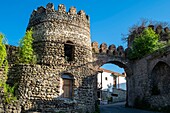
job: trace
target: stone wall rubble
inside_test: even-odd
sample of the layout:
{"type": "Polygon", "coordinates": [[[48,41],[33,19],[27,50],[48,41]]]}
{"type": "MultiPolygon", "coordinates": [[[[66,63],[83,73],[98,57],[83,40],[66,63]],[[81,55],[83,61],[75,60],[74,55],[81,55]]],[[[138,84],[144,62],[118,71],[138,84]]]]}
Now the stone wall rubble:
{"type": "Polygon", "coordinates": [[[57,67],[51,67],[43,65],[17,65],[18,68],[13,75],[18,74],[16,75],[21,76],[19,88],[18,89],[19,99],[21,102],[22,110],[25,111],[32,111],[37,110],[43,112],[59,111],[63,111],[67,112],[67,110],[72,111],[72,113],[74,113],[73,111],[77,109],[82,111],[83,113],[88,107],[89,112],[94,110],[95,99],[96,97],[94,91],[96,90],[95,83],[95,76],[96,72],[87,68],[88,67],[76,67],[72,69],[68,66],[67,72],[73,75],[74,75],[73,91],[74,95],[72,99],[68,99],[62,98],[61,88],[62,86],[62,79],[61,77],[64,71],[65,66],[57,67]]]}

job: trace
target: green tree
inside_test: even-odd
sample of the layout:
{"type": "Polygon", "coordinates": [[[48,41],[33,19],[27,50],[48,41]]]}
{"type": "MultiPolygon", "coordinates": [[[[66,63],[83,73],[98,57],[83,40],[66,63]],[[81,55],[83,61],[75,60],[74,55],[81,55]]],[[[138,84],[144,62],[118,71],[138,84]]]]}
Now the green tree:
{"type": "Polygon", "coordinates": [[[130,59],[137,59],[141,58],[145,55],[152,53],[156,50],[164,46],[163,45],[163,44],[159,42],[159,35],[154,32],[156,31],[154,31],[150,28],[145,28],[141,34],[135,36],[137,37],[134,38],[134,42],[133,40],[131,51],[130,51],[128,56],[129,56],[130,59]]]}
{"type": "Polygon", "coordinates": [[[6,43],[4,35],[1,33],[0,34],[0,68],[1,68],[3,64],[6,75],[8,71],[8,64],[7,57],[6,46],[5,45],[6,43]]]}
{"type": "Polygon", "coordinates": [[[4,35],[0,33],[0,67],[5,63],[3,62],[7,62],[5,61],[7,57],[6,47],[4,41],[4,35]]]}
{"type": "Polygon", "coordinates": [[[14,100],[17,98],[15,97],[14,96],[14,88],[17,86],[11,87],[7,84],[6,83],[8,69],[8,65],[7,56],[6,48],[5,44],[6,44],[4,35],[1,33],[0,34],[0,68],[3,66],[5,73],[5,79],[4,81],[1,77],[0,80],[0,87],[3,87],[4,91],[4,95],[2,99],[3,100],[4,98],[4,101],[8,103],[12,100],[14,100]]]}
{"type": "Polygon", "coordinates": [[[34,54],[34,52],[32,46],[33,40],[32,33],[33,35],[32,28],[31,30],[27,30],[24,37],[20,40],[19,47],[19,62],[22,63],[27,63],[25,64],[34,63],[36,62],[36,58],[34,54]]]}

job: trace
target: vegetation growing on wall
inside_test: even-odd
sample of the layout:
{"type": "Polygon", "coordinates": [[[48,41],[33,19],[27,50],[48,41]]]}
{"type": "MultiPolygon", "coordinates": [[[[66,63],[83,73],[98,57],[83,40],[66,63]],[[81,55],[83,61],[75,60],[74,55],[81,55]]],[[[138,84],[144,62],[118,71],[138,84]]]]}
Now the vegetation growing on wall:
{"type": "Polygon", "coordinates": [[[19,47],[19,62],[21,63],[30,64],[34,64],[36,62],[36,58],[34,54],[34,52],[32,46],[33,40],[32,33],[33,35],[32,28],[31,30],[27,30],[27,31],[24,37],[20,40],[19,47]]]}
{"type": "Polygon", "coordinates": [[[165,45],[160,42],[159,41],[159,35],[154,32],[156,31],[154,31],[150,28],[145,28],[142,32],[141,34],[135,36],[137,37],[134,37],[134,40],[132,44],[131,50],[129,52],[128,57],[131,59],[137,59],[141,58],[145,55],[152,53],[156,50],[157,50],[163,47],[165,45]]]}
{"type": "Polygon", "coordinates": [[[4,74],[5,78],[5,80],[0,79],[0,87],[2,87],[4,91],[4,96],[3,98],[4,102],[8,103],[12,101],[10,100],[16,100],[16,97],[14,95],[14,91],[16,87],[16,85],[15,85],[12,87],[7,84],[6,83],[8,70],[8,66],[7,55],[6,48],[5,44],[6,44],[4,39],[4,35],[0,33],[0,68],[3,68],[5,73],[4,72],[5,76],[4,74]]]}
{"type": "Polygon", "coordinates": [[[7,55],[6,52],[6,48],[4,42],[4,36],[1,32],[0,35],[0,66],[2,66],[3,62],[5,59],[7,55]]]}
{"type": "MultiPolygon", "coordinates": [[[[0,33],[0,67],[1,69],[3,65],[4,67],[5,74],[7,74],[8,70],[8,66],[7,55],[6,48],[5,44],[6,44],[4,35],[0,33]]],[[[7,80],[7,77],[6,78],[7,80]]]]}
{"type": "Polygon", "coordinates": [[[6,82],[0,81],[0,87],[3,87],[4,93],[3,101],[6,103],[9,103],[14,100],[17,100],[17,97],[15,95],[16,85],[15,85],[12,87],[5,83],[6,82]]]}

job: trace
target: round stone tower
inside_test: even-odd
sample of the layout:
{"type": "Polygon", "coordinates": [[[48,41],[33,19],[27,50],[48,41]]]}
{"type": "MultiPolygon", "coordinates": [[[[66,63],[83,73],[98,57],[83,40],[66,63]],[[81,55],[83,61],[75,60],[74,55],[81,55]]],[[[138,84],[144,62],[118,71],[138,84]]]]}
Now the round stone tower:
{"type": "Polygon", "coordinates": [[[67,13],[64,5],[59,5],[57,10],[54,9],[54,5],[50,2],[45,8],[41,6],[32,12],[27,29],[31,29],[32,27],[34,40],[33,43],[33,47],[34,51],[37,56],[37,64],[31,67],[27,66],[22,66],[22,73],[19,73],[21,77],[19,89],[20,94],[20,98],[23,104],[22,105],[25,111],[31,110],[51,112],[59,110],[64,111],[68,113],[72,112],[73,113],[79,113],[94,112],[95,108],[96,96],[96,77],[97,71],[93,69],[93,62],[91,42],[90,33],[90,24],[89,15],[88,17],[82,9],[77,14],[76,9],[77,8],[71,7],[67,13]]]}
{"type": "Polygon", "coordinates": [[[81,10],[77,13],[75,7],[71,7],[68,12],[66,12],[66,8],[65,6],[61,4],[58,6],[58,10],[54,10],[54,6],[52,3],[48,3],[45,9],[43,6],[37,8],[37,9],[32,12],[28,26],[27,30],[28,29],[32,28],[33,30],[33,36],[34,40],[33,45],[35,52],[37,55],[38,62],[36,62],[40,64],[51,65],[58,65],[62,64],[75,65],[81,65],[92,61],[92,51],[91,47],[90,30],[90,23],[89,16],[87,16],[83,10],[81,10]]]}

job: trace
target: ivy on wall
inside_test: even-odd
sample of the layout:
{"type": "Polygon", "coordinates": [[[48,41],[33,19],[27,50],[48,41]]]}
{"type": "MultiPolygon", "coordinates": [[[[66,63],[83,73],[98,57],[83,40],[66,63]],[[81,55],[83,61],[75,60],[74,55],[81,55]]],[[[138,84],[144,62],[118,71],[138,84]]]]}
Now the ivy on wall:
{"type": "Polygon", "coordinates": [[[22,63],[28,64],[32,64],[36,63],[36,55],[35,57],[34,52],[32,46],[33,40],[32,33],[33,35],[32,28],[31,30],[27,30],[24,37],[20,40],[19,45],[19,62],[22,63]]]}
{"type": "MultiPolygon", "coordinates": [[[[0,79],[0,87],[3,88],[4,94],[3,93],[3,98],[2,98],[5,103],[10,103],[12,101],[17,99],[15,95],[15,90],[16,90],[18,86],[17,86],[18,84],[16,83],[12,86],[10,86],[7,84],[6,83],[8,71],[8,66],[7,55],[5,43],[5,39],[4,35],[0,33],[0,68],[3,68],[5,73],[5,80],[0,79]]],[[[32,44],[33,40],[32,35],[32,29],[30,30],[28,30],[25,35],[20,41],[19,48],[19,61],[20,63],[31,64],[36,63],[36,58],[33,51],[32,44]]]]}
{"type": "Polygon", "coordinates": [[[14,95],[14,90],[16,87],[16,85],[15,85],[12,87],[7,84],[6,83],[8,71],[8,66],[7,55],[5,43],[5,39],[4,35],[0,33],[0,68],[3,68],[5,73],[4,72],[5,76],[5,80],[0,79],[0,87],[2,87],[4,91],[4,95],[2,99],[5,101],[3,102],[9,103],[13,100],[16,100],[16,97],[14,95]]]}
{"type": "MultiPolygon", "coordinates": [[[[6,46],[5,45],[6,43],[4,35],[1,33],[0,34],[0,67],[1,69],[3,65],[4,67],[5,74],[9,73],[8,72],[8,64],[7,57],[6,46]]],[[[7,75],[6,78],[7,80],[7,75]]]]}
{"type": "Polygon", "coordinates": [[[10,103],[12,101],[17,100],[17,97],[15,95],[15,91],[17,87],[17,84],[16,84],[13,86],[12,87],[7,84],[3,81],[0,81],[0,87],[3,87],[4,93],[3,98],[2,98],[5,103],[10,103]]]}

